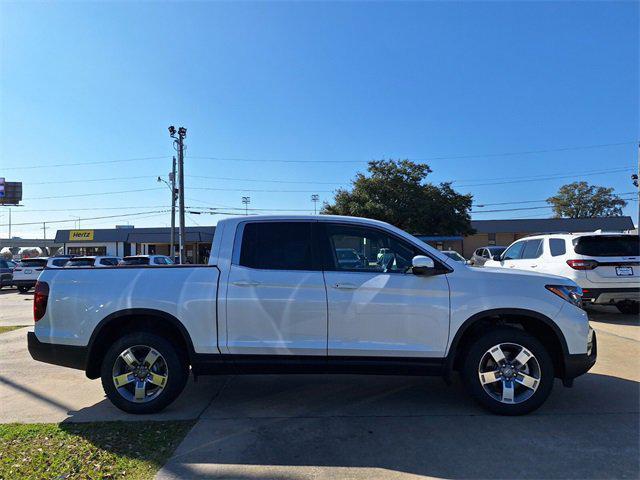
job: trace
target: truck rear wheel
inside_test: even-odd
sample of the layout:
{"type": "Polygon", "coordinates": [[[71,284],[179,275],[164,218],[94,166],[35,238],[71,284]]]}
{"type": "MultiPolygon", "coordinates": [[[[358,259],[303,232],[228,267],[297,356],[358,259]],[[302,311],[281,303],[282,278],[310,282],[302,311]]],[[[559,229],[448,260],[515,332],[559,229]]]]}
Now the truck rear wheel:
{"type": "Polygon", "coordinates": [[[554,367],[550,356],[546,349],[535,337],[519,329],[505,327],[488,332],[473,343],[465,359],[462,375],[466,387],[472,396],[480,405],[494,413],[504,415],[520,415],[528,413],[540,407],[548,397],[552,390],[554,379],[554,367]]]}
{"type": "Polygon", "coordinates": [[[143,414],[159,412],[175,400],[184,389],[188,376],[188,366],[183,354],[175,346],[165,339],[155,334],[144,332],[136,332],[124,336],[117,340],[106,353],[101,366],[101,380],[106,395],[115,406],[128,413],[143,414]]]}

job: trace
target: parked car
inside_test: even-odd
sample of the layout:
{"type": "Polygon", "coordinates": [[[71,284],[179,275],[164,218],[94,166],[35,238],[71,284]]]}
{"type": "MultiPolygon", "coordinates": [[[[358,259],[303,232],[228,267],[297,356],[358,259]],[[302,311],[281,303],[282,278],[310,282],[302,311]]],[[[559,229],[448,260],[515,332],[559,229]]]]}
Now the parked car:
{"type": "Polygon", "coordinates": [[[68,260],[64,267],[67,268],[89,268],[94,267],[99,268],[111,266],[117,266],[122,259],[118,257],[108,256],[83,256],[81,257],[74,257],[68,260]]]}
{"type": "Polygon", "coordinates": [[[476,249],[470,259],[470,264],[476,266],[484,266],[487,261],[492,259],[493,257],[501,255],[505,251],[507,247],[503,246],[487,246],[480,248],[476,249]]]}
{"type": "Polygon", "coordinates": [[[38,277],[47,265],[48,258],[42,257],[32,258],[22,259],[14,269],[13,272],[13,283],[21,293],[25,293],[35,286],[38,277]]]}
{"type": "Polygon", "coordinates": [[[59,256],[55,257],[50,257],[47,261],[46,268],[62,268],[68,263],[71,258],[70,256],[59,256]]]}
{"type": "Polygon", "coordinates": [[[142,266],[45,270],[38,281],[34,302],[35,331],[28,333],[28,348],[34,359],[84,370],[90,379],[100,378],[107,397],[120,409],[134,413],[157,412],[171,403],[183,390],[189,374],[332,373],[440,375],[447,379],[458,370],[470,394],[484,407],[499,414],[516,415],[533,411],[547,399],[557,376],[569,387],[575,378],[589,370],[596,360],[596,337],[581,306],[580,289],[572,280],[522,271],[471,268],[453,260],[409,234],[384,222],[359,218],[324,216],[260,216],[222,219],[216,226],[208,265],[190,265],[179,268],[146,268],[142,266]],[[368,258],[377,259],[381,253],[394,261],[344,267],[337,260],[337,249],[359,244],[368,258]]]}
{"type": "Polygon", "coordinates": [[[468,262],[462,255],[457,252],[453,250],[444,250],[440,252],[453,260],[467,264],[468,262]]]}
{"type": "Polygon", "coordinates": [[[119,264],[121,265],[130,266],[132,265],[137,266],[143,265],[152,266],[157,266],[170,265],[175,264],[170,257],[162,255],[136,255],[134,256],[127,256],[122,259],[119,264]]]}
{"type": "Polygon", "coordinates": [[[16,265],[16,263],[10,260],[2,259],[0,257],[0,288],[13,285],[13,271],[16,265]]]}
{"type": "Polygon", "coordinates": [[[638,235],[595,232],[593,233],[539,235],[525,238],[513,243],[499,258],[486,262],[485,266],[530,270],[569,278],[580,286],[583,292],[583,301],[594,304],[615,305],[621,313],[639,314],[640,290],[640,244],[638,235]]]}

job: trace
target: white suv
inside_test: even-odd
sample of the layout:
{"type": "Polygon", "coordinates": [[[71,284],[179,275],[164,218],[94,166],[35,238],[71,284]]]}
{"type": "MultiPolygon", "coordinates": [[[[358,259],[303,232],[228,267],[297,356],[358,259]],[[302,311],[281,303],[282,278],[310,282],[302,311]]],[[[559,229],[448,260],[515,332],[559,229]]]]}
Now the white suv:
{"type": "Polygon", "coordinates": [[[13,271],[13,283],[21,293],[27,293],[30,289],[34,287],[39,276],[46,266],[48,259],[43,257],[37,258],[25,258],[20,261],[13,271]]]}
{"type": "Polygon", "coordinates": [[[571,234],[550,234],[533,236],[521,239],[510,245],[502,255],[486,262],[484,267],[497,267],[529,270],[566,277],[576,282],[583,290],[583,301],[598,304],[613,304],[623,313],[638,314],[640,297],[640,244],[638,235],[616,233],[595,232],[571,234]]]}

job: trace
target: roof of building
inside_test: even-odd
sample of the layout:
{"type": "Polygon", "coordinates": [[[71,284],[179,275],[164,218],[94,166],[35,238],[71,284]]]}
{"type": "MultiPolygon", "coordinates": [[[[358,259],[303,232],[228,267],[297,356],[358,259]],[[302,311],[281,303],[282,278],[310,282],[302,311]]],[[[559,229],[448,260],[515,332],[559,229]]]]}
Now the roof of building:
{"type": "Polygon", "coordinates": [[[621,231],[634,229],[634,225],[631,217],[626,216],[612,217],[572,218],[521,219],[501,220],[472,220],[471,224],[477,233],[549,233],[572,232],[588,232],[600,229],[604,231],[621,231]]]}
{"type": "MultiPolygon", "coordinates": [[[[71,233],[79,230],[58,230],[56,234],[56,243],[84,243],[117,242],[140,243],[169,243],[170,227],[155,227],[151,228],[128,228],[106,229],[85,229],[93,233],[93,240],[70,240],[71,233]]],[[[194,227],[186,227],[186,242],[211,242],[215,231],[215,226],[198,226],[194,227]]]]}

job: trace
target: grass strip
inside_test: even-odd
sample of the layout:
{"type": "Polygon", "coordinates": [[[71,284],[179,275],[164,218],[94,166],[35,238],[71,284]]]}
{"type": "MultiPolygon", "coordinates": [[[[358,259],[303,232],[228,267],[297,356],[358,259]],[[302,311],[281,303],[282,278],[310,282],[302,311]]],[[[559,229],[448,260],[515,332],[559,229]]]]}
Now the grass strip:
{"type": "Polygon", "coordinates": [[[120,478],[135,479],[150,479],[166,461],[195,422],[191,421],[136,421],[132,422],[108,422],[41,424],[0,424],[0,479],[116,479],[120,478]]]}
{"type": "Polygon", "coordinates": [[[3,333],[9,332],[18,329],[28,327],[28,325],[23,325],[19,326],[0,326],[0,334],[3,333]]]}

